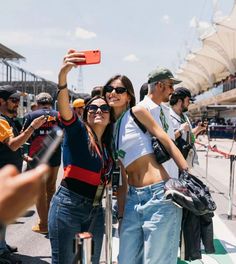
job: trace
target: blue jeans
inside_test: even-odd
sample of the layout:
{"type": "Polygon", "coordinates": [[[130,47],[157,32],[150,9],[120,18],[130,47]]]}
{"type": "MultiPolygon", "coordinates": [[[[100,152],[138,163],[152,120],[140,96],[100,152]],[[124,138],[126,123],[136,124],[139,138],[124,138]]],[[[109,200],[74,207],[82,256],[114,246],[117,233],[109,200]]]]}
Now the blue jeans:
{"type": "Polygon", "coordinates": [[[64,187],[60,186],[58,190],[52,199],[50,208],[49,213],[49,236],[51,244],[52,252],[52,264],[71,264],[75,255],[73,252],[73,240],[76,233],[88,231],[91,221],[95,215],[97,215],[94,227],[92,231],[94,243],[94,254],[92,259],[92,263],[99,263],[104,231],[104,217],[102,207],[99,207],[98,211],[93,209],[95,208],[92,205],[92,200],[71,191],[64,187]]]}
{"type": "Polygon", "coordinates": [[[177,264],[177,258],[178,248],[180,237],[180,233],[182,214],[182,209],[178,207],[169,200],[164,199],[164,181],[156,184],[151,185],[140,188],[137,188],[130,186],[126,200],[126,202],[124,214],[120,232],[120,249],[118,259],[120,264],[177,264]]]}

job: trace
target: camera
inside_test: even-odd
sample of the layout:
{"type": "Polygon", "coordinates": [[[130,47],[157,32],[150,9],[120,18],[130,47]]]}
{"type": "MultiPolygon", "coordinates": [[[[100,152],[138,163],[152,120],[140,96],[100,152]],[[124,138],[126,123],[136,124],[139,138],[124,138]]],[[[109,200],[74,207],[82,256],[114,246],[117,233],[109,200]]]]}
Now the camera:
{"type": "Polygon", "coordinates": [[[112,176],[112,184],[113,192],[116,193],[120,182],[121,169],[120,166],[116,166],[113,171],[112,176]]]}

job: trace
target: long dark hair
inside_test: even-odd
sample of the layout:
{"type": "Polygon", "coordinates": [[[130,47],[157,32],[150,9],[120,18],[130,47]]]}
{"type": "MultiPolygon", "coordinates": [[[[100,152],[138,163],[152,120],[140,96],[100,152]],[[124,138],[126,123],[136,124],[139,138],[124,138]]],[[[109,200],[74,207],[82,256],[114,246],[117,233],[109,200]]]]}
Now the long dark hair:
{"type": "MultiPolygon", "coordinates": [[[[116,75],[110,78],[105,85],[105,86],[109,85],[114,81],[118,79],[121,81],[125,88],[127,88],[127,93],[130,95],[131,99],[130,104],[130,108],[134,106],[135,106],[136,103],[134,89],[132,83],[128,77],[127,76],[118,74],[119,75],[116,75]]],[[[105,93],[103,88],[103,96],[105,96],[105,93]]]]}
{"type": "MultiPolygon", "coordinates": [[[[87,121],[88,113],[88,106],[94,101],[98,99],[102,99],[108,106],[108,103],[106,99],[102,96],[99,96],[99,95],[92,98],[86,103],[83,114],[83,121],[87,129],[90,140],[89,145],[91,152],[96,152],[96,142],[97,140],[96,135],[91,127],[88,123],[87,121]]],[[[114,114],[113,109],[111,109],[110,114],[110,122],[107,126],[102,136],[102,143],[105,144],[106,147],[110,157],[112,157],[112,144],[113,136],[112,138],[113,132],[113,124],[115,119],[114,118],[114,114]]]]}

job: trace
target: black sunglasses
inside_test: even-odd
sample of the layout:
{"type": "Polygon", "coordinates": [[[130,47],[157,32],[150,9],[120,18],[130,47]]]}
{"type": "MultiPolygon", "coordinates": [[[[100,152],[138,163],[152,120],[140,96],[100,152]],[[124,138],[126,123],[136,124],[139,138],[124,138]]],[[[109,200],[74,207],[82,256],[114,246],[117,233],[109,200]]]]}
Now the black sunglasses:
{"type": "Polygon", "coordinates": [[[99,106],[91,104],[87,106],[88,112],[91,113],[96,113],[99,108],[103,113],[107,113],[110,112],[110,106],[106,104],[101,105],[99,106]]]}
{"type": "Polygon", "coordinates": [[[105,86],[104,89],[105,93],[108,93],[106,92],[111,93],[114,89],[117,94],[122,94],[126,92],[127,92],[127,88],[123,87],[116,87],[116,88],[112,86],[108,85],[109,86],[105,86]]]}
{"type": "Polygon", "coordinates": [[[13,103],[18,103],[20,100],[16,98],[8,98],[8,100],[9,100],[13,103]]]}
{"type": "Polygon", "coordinates": [[[163,82],[159,82],[161,83],[169,87],[169,88],[173,88],[174,86],[174,84],[173,83],[163,82]]]}

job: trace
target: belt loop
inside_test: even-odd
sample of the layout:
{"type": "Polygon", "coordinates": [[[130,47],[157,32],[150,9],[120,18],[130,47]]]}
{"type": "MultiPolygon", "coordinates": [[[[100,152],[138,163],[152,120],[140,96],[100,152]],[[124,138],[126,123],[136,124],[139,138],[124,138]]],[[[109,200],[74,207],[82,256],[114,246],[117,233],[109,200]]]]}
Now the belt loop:
{"type": "Polygon", "coordinates": [[[132,186],[130,186],[129,185],[128,190],[130,196],[133,192],[133,190],[132,186]]]}

